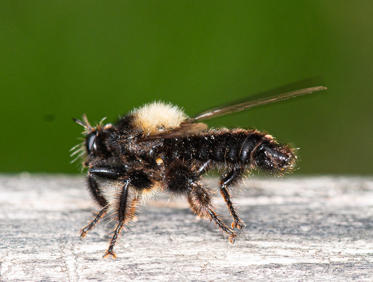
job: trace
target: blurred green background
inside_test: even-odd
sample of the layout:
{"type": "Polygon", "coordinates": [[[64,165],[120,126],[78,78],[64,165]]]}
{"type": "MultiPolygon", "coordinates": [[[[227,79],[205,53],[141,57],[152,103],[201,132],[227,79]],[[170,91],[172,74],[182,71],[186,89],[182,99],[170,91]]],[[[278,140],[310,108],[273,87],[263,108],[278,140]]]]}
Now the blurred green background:
{"type": "Polygon", "coordinates": [[[168,101],[182,106],[188,114],[192,115],[208,108],[302,79],[319,76],[329,88],[327,92],[258,108],[207,122],[212,126],[247,127],[266,131],[277,137],[279,141],[292,144],[300,148],[299,174],[372,174],[373,116],[372,112],[373,38],[372,1],[326,1],[322,0],[300,1],[136,1],[2,0],[0,4],[0,83],[2,131],[0,141],[0,172],[50,172],[79,173],[79,164],[70,164],[69,149],[78,142],[81,128],[72,122],[72,118],[86,113],[91,121],[97,122],[105,115],[110,122],[133,108],[154,100],[168,101]]]}

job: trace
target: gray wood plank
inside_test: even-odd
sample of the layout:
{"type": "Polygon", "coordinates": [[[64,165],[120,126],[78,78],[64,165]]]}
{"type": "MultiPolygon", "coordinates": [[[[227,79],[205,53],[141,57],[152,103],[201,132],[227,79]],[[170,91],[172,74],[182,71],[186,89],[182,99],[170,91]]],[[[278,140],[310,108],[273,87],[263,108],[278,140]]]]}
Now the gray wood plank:
{"type": "MultiPolygon", "coordinates": [[[[58,175],[4,175],[0,177],[0,281],[81,281],[92,280],[109,281],[144,280],[189,281],[207,281],[247,280],[268,281],[331,280],[348,281],[352,280],[373,281],[373,178],[329,177],[249,178],[234,189],[234,202],[247,225],[233,246],[213,224],[196,218],[188,208],[185,198],[162,195],[143,204],[136,222],[130,225],[127,232],[123,232],[116,247],[117,260],[103,259],[102,255],[107,247],[114,222],[109,220],[102,222],[82,241],[79,237],[79,229],[87,223],[98,208],[90,197],[82,177],[58,175]]],[[[217,192],[214,201],[220,214],[230,223],[230,216],[217,192]]],[[[217,183],[217,179],[207,178],[206,183],[214,191],[217,183]]]]}

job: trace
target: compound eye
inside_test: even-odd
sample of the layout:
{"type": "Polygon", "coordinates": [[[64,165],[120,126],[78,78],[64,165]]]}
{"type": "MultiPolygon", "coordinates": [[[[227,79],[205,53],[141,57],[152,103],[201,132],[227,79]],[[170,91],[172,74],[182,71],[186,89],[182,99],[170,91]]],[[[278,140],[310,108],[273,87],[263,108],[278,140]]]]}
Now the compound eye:
{"type": "Polygon", "coordinates": [[[96,134],[90,134],[92,135],[88,136],[87,141],[87,148],[88,152],[95,151],[97,150],[96,138],[96,134]]]}

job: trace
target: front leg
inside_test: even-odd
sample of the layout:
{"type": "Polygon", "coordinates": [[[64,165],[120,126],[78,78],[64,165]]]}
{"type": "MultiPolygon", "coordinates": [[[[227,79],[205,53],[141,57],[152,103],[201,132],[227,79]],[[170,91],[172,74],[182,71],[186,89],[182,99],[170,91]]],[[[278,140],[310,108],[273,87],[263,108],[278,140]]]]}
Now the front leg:
{"type": "Polygon", "coordinates": [[[93,221],[82,230],[81,236],[84,237],[86,233],[90,230],[107,211],[109,207],[116,209],[118,222],[108,248],[104,256],[105,257],[110,255],[114,258],[116,258],[116,254],[113,250],[119,235],[122,229],[126,223],[134,218],[137,204],[141,196],[141,194],[144,189],[148,189],[152,187],[152,182],[144,172],[139,170],[130,172],[121,166],[102,166],[90,168],[89,172],[90,174],[103,179],[120,181],[125,182],[118,196],[118,199],[113,202],[108,203],[98,214],[93,221]],[[130,185],[133,189],[133,193],[129,193],[130,185]]]}
{"type": "Polygon", "coordinates": [[[93,175],[89,174],[88,177],[88,187],[91,193],[91,194],[99,205],[103,207],[107,206],[108,205],[108,201],[106,199],[103,195],[101,190],[96,180],[93,175]]]}
{"type": "Polygon", "coordinates": [[[115,180],[119,178],[125,174],[125,171],[123,167],[117,166],[102,166],[98,167],[93,167],[89,169],[89,174],[92,175],[100,177],[106,179],[111,180],[115,180]]]}
{"type": "Polygon", "coordinates": [[[84,238],[88,232],[89,231],[91,230],[106,213],[109,207],[109,203],[103,195],[101,190],[98,184],[93,175],[88,175],[88,186],[91,193],[94,198],[99,205],[103,207],[99,213],[96,216],[89,224],[82,228],[81,233],[81,238],[84,238]]]}
{"type": "Polygon", "coordinates": [[[107,213],[109,206],[109,205],[106,206],[101,209],[101,210],[91,222],[83,228],[82,227],[81,234],[81,238],[84,238],[91,229],[93,229],[100,219],[107,213]]]}
{"type": "Polygon", "coordinates": [[[89,190],[96,201],[102,208],[101,210],[96,216],[89,224],[82,228],[81,233],[81,238],[84,238],[89,231],[94,228],[99,221],[107,212],[110,204],[104,196],[102,192],[98,183],[97,182],[95,177],[97,176],[108,179],[117,179],[122,172],[122,170],[117,168],[118,169],[107,167],[99,167],[95,168],[90,168],[87,181],[89,190]]]}
{"type": "Polygon", "coordinates": [[[235,182],[242,177],[243,169],[244,168],[238,167],[233,169],[228,173],[224,176],[220,182],[220,192],[225,201],[228,208],[232,217],[233,217],[232,228],[236,228],[240,229],[244,227],[245,225],[241,219],[239,217],[232,203],[230,198],[230,194],[227,188],[235,182]]]}

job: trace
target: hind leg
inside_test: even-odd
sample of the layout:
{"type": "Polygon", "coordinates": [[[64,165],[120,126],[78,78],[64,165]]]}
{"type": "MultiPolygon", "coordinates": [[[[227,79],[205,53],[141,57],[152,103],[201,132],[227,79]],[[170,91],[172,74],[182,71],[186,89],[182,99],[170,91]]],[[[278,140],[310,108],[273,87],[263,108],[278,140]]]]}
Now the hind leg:
{"type": "Polygon", "coordinates": [[[200,175],[204,173],[208,168],[210,161],[205,162],[202,166],[195,171],[191,171],[184,163],[177,161],[170,165],[166,173],[167,185],[170,192],[186,194],[192,210],[199,216],[203,218],[207,218],[214,222],[222,231],[228,234],[231,242],[233,242],[236,236],[235,232],[224,223],[215,212],[211,203],[211,198],[207,190],[202,187],[198,181],[200,175]]]}
{"type": "Polygon", "coordinates": [[[207,191],[198,183],[193,183],[193,184],[187,195],[188,196],[188,200],[193,211],[199,216],[203,218],[207,218],[214,222],[221,230],[229,235],[229,239],[232,244],[237,234],[225,224],[219,217],[214,210],[211,204],[211,198],[207,191]]]}
{"type": "Polygon", "coordinates": [[[220,192],[225,201],[228,208],[232,217],[233,217],[232,228],[236,228],[240,229],[245,226],[244,222],[240,219],[232,203],[230,198],[230,194],[228,190],[228,187],[233,184],[241,178],[244,171],[244,169],[240,167],[239,167],[232,169],[230,172],[225,174],[222,178],[220,182],[220,192]]]}

